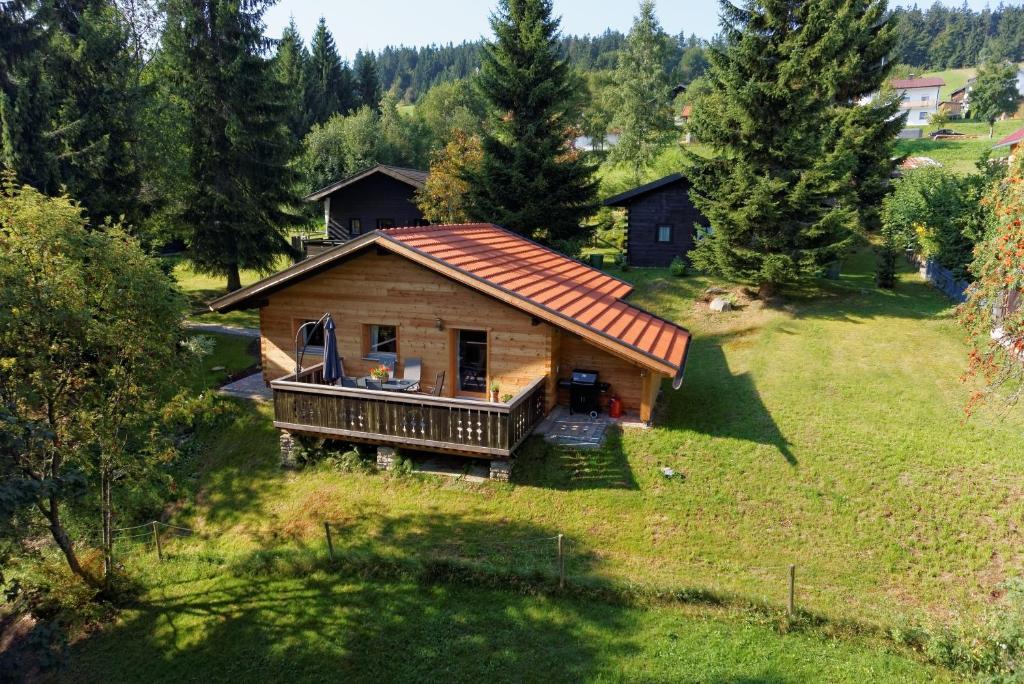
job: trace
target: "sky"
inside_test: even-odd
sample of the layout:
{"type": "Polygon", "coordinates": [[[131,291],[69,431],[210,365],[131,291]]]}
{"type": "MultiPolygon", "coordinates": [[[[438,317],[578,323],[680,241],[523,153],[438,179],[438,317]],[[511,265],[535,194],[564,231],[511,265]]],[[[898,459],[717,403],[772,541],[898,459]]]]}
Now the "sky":
{"type": "MultiPolygon", "coordinates": [[[[357,50],[379,50],[388,45],[418,46],[430,44],[457,43],[490,35],[488,18],[497,0],[335,0],[331,3],[312,0],[280,0],[265,16],[268,35],[278,38],[292,15],[307,43],[320,16],[324,16],[343,58],[351,61],[357,50]]],[[[555,11],[562,17],[562,32],[570,34],[598,34],[609,28],[627,32],[639,3],[633,0],[554,0],[555,11]]],[[[709,38],[718,31],[718,0],[664,0],[657,4],[657,13],[665,30],[674,35],[683,32],[709,38]]],[[[979,10],[990,4],[987,0],[967,0],[972,9],[979,10]]],[[[932,0],[918,0],[919,7],[932,5],[932,0]]],[[[891,5],[911,5],[915,2],[897,1],[891,5]]]]}

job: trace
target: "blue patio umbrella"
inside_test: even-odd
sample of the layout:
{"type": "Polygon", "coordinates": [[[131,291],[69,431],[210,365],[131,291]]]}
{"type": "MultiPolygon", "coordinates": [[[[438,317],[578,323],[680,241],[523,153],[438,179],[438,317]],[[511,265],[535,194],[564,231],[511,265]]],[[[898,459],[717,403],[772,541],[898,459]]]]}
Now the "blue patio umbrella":
{"type": "Polygon", "coordinates": [[[323,381],[328,384],[334,384],[342,375],[341,364],[338,355],[338,349],[336,337],[336,327],[331,316],[327,314],[324,326],[323,367],[323,381]]]}

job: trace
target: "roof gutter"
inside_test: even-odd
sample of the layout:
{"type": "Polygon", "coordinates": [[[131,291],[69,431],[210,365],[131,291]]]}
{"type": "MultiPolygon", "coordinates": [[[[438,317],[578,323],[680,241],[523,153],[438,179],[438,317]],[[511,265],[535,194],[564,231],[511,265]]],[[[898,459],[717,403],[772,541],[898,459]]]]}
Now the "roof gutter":
{"type": "Polygon", "coordinates": [[[678,390],[682,383],[684,376],[686,364],[689,356],[692,342],[692,335],[688,338],[686,348],[678,370],[672,380],[672,387],[674,390],[678,390]]]}

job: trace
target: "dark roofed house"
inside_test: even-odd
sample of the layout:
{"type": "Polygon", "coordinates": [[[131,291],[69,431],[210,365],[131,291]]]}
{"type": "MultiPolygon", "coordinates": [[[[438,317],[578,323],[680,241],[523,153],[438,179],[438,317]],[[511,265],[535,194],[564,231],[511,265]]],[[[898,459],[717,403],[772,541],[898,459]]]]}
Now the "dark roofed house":
{"type": "Polygon", "coordinates": [[[307,196],[305,201],[317,201],[323,203],[326,241],[307,241],[307,251],[311,255],[375,229],[399,226],[418,226],[428,224],[415,203],[414,193],[423,187],[428,174],[421,170],[378,164],[326,186],[307,196]]]}
{"type": "Polygon", "coordinates": [[[681,173],[675,173],[604,200],[605,206],[624,207],[627,212],[627,227],[626,248],[627,260],[630,265],[641,267],[666,267],[678,256],[685,256],[694,245],[697,225],[708,225],[706,221],[693,204],[689,196],[690,183],[681,173]]]}
{"type": "Polygon", "coordinates": [[[627,302],[632,285],[492,224],[465,224],[373,230],[210,304],[220,312],[259,307],[263,375],[274,392],[274,426],[283,431],[282,456],[293,434],[372,444],[387,450],[395,446],[492,460],[492,475],[507,478],[509,458],[540,420],[558,404],[588,403],[581,411],[602,410],[613,395],[625,411],[649,422],[662,385],[681,386],[691,335],[683,328],[627,302]],[[314,362],[296,351],[307,322],[320,320],[326,312],[335,320],[344,376],[335,383],[324,383],[321,365],[314,362]],[[386,360],[399,379],[414,369],[415,384],[374,380],[365,376],[386,360]],[[587,370],[579,381],[590,383],[576,394],[573,369],[587,370]],[[500,401],[489,399],[493,387],[500,387],[500,401]],[[597,380],[610,386],[600,395],[597,380]]]}

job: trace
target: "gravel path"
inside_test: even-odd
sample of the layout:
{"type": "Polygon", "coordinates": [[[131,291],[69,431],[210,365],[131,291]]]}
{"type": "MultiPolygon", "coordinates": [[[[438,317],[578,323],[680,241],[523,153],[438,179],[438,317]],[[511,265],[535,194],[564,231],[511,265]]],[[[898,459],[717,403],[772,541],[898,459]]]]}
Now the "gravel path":
{"type": "Polygon", "coordinates": [[[213,323],[190,321],[186,323],[186,328],[201,332],[207,332],[242,336],[250,338],[258,338],[260,334],[258,329],[234,326],[229,326],[213,323]]]}

